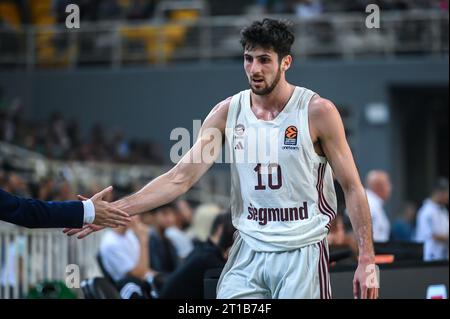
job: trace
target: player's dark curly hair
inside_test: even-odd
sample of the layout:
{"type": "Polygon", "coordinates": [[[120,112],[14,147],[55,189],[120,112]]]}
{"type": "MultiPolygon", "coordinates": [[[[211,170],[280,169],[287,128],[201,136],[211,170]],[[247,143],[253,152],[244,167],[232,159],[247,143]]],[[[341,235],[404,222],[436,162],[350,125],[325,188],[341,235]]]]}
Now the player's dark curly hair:
{"type": "Polygon", "coordinates": [[[272,49],[277,53],[280,61],[287,55],[291,54],[291,47],[294,42],[295,38],[293,33],[290,29],[290,23],[288,22],[266,18],[261,21],[255,21],[249,26],[242,29],[240,42],[242,45],[244,50],[253,48],[257,46],[260,46],[265,49],[272,49]]]}

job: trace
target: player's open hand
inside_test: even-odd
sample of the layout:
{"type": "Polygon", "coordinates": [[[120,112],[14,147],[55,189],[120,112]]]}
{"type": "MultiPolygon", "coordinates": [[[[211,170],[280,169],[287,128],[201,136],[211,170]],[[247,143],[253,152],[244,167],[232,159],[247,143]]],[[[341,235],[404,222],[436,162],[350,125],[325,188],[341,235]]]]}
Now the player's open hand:
{"type": "Polygon", "coordinates": [[[377,267],[374,263],[365,263],[359,262],[358,266],[355,273],[353,281],[353,294],[355,299],[377,299],[379,291],[379,275],[377,267]]]}
{"type": "MultiPolygon", "coordinates": [[[[127,226],[130,221],[131,223],[131,217],[125,212],[119,209],[112,206],[111,204],[104,200],[105,196],[112,192],[112,186],[109,186],[100,192],[94,195],[91,199],[94,205],[95,209],[95,218],[92,224],[99,226],[109,227],[113,228],[121,226],[127,226]]],[[[79,196],[79,198],[85,198],[80,196],[79,196]]]]}

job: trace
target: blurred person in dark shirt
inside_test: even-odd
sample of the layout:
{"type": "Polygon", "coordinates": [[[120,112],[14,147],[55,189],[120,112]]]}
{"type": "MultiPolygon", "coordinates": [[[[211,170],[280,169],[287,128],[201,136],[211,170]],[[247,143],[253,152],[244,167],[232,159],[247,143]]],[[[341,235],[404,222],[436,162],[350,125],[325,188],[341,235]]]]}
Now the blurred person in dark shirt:
{"type": "Polygon", "coordinates": [[[30,191],[28,186],[24,179],[19,175],[13,172],[7,172],[5,173],[4,182],[4,187],[3,189],[8,192],[15,195],[25,197],[29,197],[30,195],[30,191]]]}
{"type": "Polygon", "coordinates": [[[231,217],[231,212],[218,214],[214,220],[207,241],[196,246],[194,250],[186,259],[182,265],[173,273],[167,277],[164,287],[160,295],[161,299],[180,299],[185,298],[196,299],[200,299],[204,298],[204,289],[203,282],[205,273],[208,269],[223,268],[227,258],[229,249],[233,243],[233,236],[235,229],[232,224],[231,217]]]}
{"type": "Polygon", "coordinates": [[[174,211],[175,207],[173,203],[169,203],[158,208],[152,211],[153,217],[152,216],[153,227],[150,233],[149,245],[150,267],[155,271],[167,274],[173,272],[176,268],[179,262],[175,247],[165,233],[166,229],[174,225],[175,221],[175,213],[174,211]]]}
{"type": "Polygon", "coordinates": [[[400,217],[394,222],[393,227],[392,233],[393,239],[397,241],[410,242],[414,240],[415,223],[417,208],[415,204],[411,202],[407,202],[404,206],[400,217]]]}
{"type": "Polygon", "coordinates": [[[108,230],[104,235],[100,247],[99,254],[103,268],[114,282],[120,293],[122,299],[146,299],[150,298],[151,292],[151,284],[156,273],[149,267],[148,243],[149,233],[148,227],[140,220],[139,216],[134,216],[128,227],[120,227],[112,230],[108,230]]]}
{"type": "Polygon", "coordinates": [[[193,213],[192,209],[189,203],[185,199],[181,199],[176,201],[175,208],[175,221],[174,225],[170,226],[165,232],[166,236],[171,240],[176,249],[179,259],[182,260],[188,256],[192,251],[194,247],[193,243],[186,230],[190,225],[192,221],[193,213]]]}

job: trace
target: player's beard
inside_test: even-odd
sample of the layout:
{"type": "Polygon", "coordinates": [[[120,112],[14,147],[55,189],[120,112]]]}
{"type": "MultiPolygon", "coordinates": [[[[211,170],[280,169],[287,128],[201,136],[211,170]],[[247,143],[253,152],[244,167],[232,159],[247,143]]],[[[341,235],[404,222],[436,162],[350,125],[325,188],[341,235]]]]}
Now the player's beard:
{"type": "Polygon", "coordinates": [[[250,86],[253,93],[261,96],[270,94],[278,84],[281,78],[281,68],[279,68],[275,78],[272,83],[272,84],[264,88],[260,89],[255,89],[254,85],[253,87],[251,80],[250,82],[250,86]]]}

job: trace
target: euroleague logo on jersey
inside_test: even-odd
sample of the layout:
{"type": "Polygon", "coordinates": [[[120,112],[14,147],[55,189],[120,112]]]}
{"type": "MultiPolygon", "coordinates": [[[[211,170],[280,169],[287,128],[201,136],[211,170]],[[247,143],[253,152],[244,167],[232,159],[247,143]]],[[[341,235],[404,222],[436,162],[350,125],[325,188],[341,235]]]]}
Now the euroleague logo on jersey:
{"type": "Polygon", "coordinates": [[[281,148],[284,150],[298,150],[299,148],[297,145],[298,131],[297,127],[292,125],[288,127],[287,127],[285,131],[284,140],[284,146],[281,148]]]}
{"type": "Polygon", "coordinates": [[[298,131],[296,126],[289,126],[285,131],[284,145],[296,145],[297,143],[297,141],[298,131]]]}

